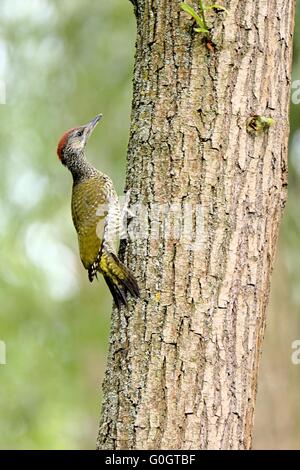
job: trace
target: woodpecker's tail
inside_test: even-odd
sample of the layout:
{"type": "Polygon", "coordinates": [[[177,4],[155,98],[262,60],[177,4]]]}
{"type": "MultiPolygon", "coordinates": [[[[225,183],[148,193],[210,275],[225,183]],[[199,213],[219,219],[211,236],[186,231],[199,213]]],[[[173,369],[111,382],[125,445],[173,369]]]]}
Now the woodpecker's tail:
{"type": "Polygon", "coordinates": [[[140,294],[138,285],[136,280],[133,275],[130,271],[113,253],[103,252],[100,261],[99,267],[110,290],[115,302],[118,309],[123,305],[127,306],[127,301],[126,296],[128,291],[135,298],[139,297],[140,294]]]}

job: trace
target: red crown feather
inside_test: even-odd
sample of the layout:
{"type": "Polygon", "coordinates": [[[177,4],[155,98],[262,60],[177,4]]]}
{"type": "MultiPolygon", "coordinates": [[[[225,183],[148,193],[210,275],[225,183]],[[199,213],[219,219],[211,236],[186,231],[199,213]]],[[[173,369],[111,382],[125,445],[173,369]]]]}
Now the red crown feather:
{"type": "Polygon", "coordinates": [[[57,154],[59,159],[62,160],[62,153],[64,148],[67,143],[68,139],[70,133],[76,129],[77,128],[73,128],[71,129],[70,129],[64,133],[59,141],[57,148],[57,154]]]}

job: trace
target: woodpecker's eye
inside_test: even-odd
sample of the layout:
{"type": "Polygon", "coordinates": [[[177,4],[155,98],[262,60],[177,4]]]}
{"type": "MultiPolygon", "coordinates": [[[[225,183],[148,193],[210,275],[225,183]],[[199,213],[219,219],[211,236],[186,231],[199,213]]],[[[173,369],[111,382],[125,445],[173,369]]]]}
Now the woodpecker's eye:
{"type": "Polygon", "coordinates": [[[76,136],[81,137],[83,134],[83,130],[79,130],[78,132],[77,130],[76,136]]]}

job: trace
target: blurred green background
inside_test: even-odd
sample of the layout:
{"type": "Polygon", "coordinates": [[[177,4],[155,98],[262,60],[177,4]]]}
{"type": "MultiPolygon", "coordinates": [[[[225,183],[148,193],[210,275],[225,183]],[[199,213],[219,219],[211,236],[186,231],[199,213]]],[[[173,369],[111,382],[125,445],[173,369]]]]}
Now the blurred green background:
{"type": "MultiPolygon", "coordinates": [[[[123,193],[126,149],[129,131],[135,32],[135,22],[129,0],[0,0],[0,84],[6,82],[6,104],[0,104],[1,181],[0,186],[0,293],[0,340],[5,341],[7,349],[7,365],[0,365],[0,449],[86,449],[95,447],[100,408],[100,385],[104,373],[111,305],[110,295],[103,282],[90,284],[79,260],[76,238],[70,215],[71,177],[56,158],[57,141],[64,130],[77,124],[83,124],[99,112],[104,113],[104,119],[89,144],[89,158],[102,170],[112,176],[119,194],[123,193]]],[[[266,338],[260,375],[254,442],[256,448],[300,448],[300,367],[291,363],[291,342],[300,338],[300,233],[299,203],[300,197],[300,103],[291,107],[291,129],[289,198],[284,218],[273,280],[266,338]]],[[[293,80],[300,80],[300,31],[296,29],[293,80]]],[[[298,3],[296,24],[300,22],[300,8],[298,3]]],[[[294,101],[300,100],[300,93],[293,92],[294,101]]]]}

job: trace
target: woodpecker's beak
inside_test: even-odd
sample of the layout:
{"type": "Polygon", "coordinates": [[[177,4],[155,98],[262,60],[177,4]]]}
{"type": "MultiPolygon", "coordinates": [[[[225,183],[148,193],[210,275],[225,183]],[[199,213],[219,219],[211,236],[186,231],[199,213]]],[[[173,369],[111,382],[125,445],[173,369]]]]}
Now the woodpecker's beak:
{"type": "Polygon", "coordinates": [[[90,137],[89,136],[92,132],[102,117],[102,114],[99,114],[88,123],[85,127],[86,137],[90,137]]]}

